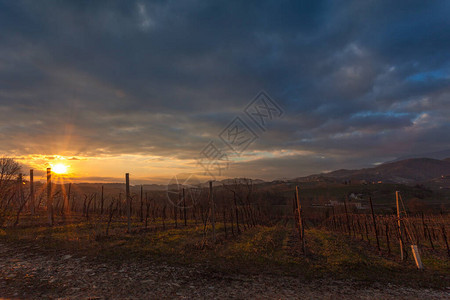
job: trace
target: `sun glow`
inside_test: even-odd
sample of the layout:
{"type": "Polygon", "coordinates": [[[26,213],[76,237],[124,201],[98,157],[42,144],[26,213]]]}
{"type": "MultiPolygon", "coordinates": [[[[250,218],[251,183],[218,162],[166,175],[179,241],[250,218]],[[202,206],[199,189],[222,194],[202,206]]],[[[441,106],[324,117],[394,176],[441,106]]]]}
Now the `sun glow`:
{"type": "Polygon", "coordinates": [[[68,166],[61,163],[59,163],[55,165],[52,165],[52,171],[57,174],[63,174],[67,173],[68,169],[68,166]]]}

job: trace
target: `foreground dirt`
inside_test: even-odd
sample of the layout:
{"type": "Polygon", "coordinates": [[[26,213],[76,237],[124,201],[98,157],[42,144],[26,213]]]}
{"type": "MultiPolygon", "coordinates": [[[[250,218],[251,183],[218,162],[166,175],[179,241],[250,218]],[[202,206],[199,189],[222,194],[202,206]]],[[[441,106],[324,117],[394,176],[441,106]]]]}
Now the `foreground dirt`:
{"type": "Polygon", "coordinates": [[[231,298],[248,299],[292,299],[296,298],[345,299],[450,299],[450,286],[445,290],[418,289],[389,285],[373,284],[369,285],[348,281],[318,280],[307,282],[298,278],[263,275],[259,276],[235,275],[223,275],[210,272],[201,267],[197,268],[175,267],[160,263],[147,262],[119,264],[105,263],[83,257],[76,257],[66,253],[44,253],[34,246],[16,246],[0,243],[0,297],[18,299],[52,298],[79,299],[99,299],[190,298],[227,299],[231,298]]]}

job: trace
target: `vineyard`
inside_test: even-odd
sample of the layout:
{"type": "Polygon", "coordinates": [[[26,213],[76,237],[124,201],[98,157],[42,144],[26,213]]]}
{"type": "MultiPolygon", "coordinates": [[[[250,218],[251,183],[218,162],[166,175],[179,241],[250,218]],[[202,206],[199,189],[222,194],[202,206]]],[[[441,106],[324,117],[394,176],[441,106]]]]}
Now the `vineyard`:
{"type": "MultiPolygon", "coordinates": [[[[392,284],[407,288],[403,293],[413,295],[419,292],[415,288],[433,288],[438,298],[448,286],[450,265],[448,238],[449,214],[442,210],[409,211],[398,193],[399,215],[383,206],[374,206],[381,201],[373,190],[365,195],[370,205],[361,209],[361,205],[348,190],[356,190],[357,186],[345,187],[341,190],[323,187],[311,189],[299,183],[268,185],[255,184],[251,179],[238,179],[221,182],[170,184],[165,188],[154,189],[141,185],[131,185],[129,174],[125,176],[123,184],[80,184],[66,183],[48,170],[46,182],[34,182],[32,171],[27,181],[22,174],[13,180],[3,181],[0,208],[0,249],[3,258],[0,264],[1,287],[7,295],[14,296],[18,289],[22,296],[56,297],[61,294],[76,298],[92,295],[126,298],[130,296],[155,295],[172,298],[182,293],[194,297],[229,297],[229,292],[258,298],[262,294],[291,298],[309,289],[312,297],[323,296],[321,288],[311,289],[309,281],[325,286],[340,294],[343,283],[371,288],[370,294],[383,297],[392,291],[384,288],[380,291],[370,286],[380,284],[392,284]],[[244,285],[247,280],[254,282],[265,281],[263,287],[272,286],[274,291],[244,285]],[[243,285],[236,289],[227,287],[230,280],[243,285]],[[417,254],[424,269],[418,270],[417,254]],[[133,285],[125,285],[131,278],[137,283],[133,285]],[[164,273],[166,279],[153,281],[164,273]],[[329,200],[327,195],[339,195],[329,200]],[[124,285],[114,285],[119,279],[124,285]],[[378,198],[372,203],[372,194],[378,198]],[[417,246],[415,254],[411,245],[417,246]],[[211,285],[220,289],[210,290],[211,285]],[[191,278],[188,285],[185,278],[191,278]]],[[[389,195],[394,207],[397,193],[385,190],[382,195],[389,195]]],[[[402,188],[404,195],[416,194],[408,188],[402,188]]],[[[362,297],[367,292],[360,291],[362,297]]]]}
{"type": "MultiPolygon", "coordinates": [[[[122,244],[124,235],[147,237],[150,244],[154,238],[168,239],[168,243],[176,236],[183,239],[183,249],[172,245],[175,256],[177,251],[185,252],[189,249],[195,252],[212,249],[244,236],[253,240],[257,234],[264,240],[263,232],[276,232],[275,241],[262,247],[279,247],[294,258],[313,257],[317,251],[313,233],[324,232],[360,243],[365,248],[373,249],[378,256],[394,261],[410,259],[410,266],[415,265],[410,245],[416,245],[424,256],[425,268],[435,265],[435,261],[442,261],[447,268],[450,255],[448,237],[450,218],[448,213],[409,213],[402,200],[398,215],[375,212],[370,196],[370,209],[355,214],[356,209],[347,196],[342,202],[313,209],[303,205],[302,189],[298,186],[289,193],[293,196],[283,197],[260,189],[249,179],[234,180],[225,184],[171,185],[165,190],[147,190],[142,186],[130,186],[129,175],[125,178],[125,184],[120,187],[103,185],[97,190],[79,190],[76,184],[51,181],[52,174],[48,173],[47,184],[34,183],[32,171],[30,181],[24,181],[21,176],[9,185],[8,195],[1,203],[0,224],[5,228],[4,235],[8,232],[19,239],[31,236],[46,243],[50,232],[53,240],[65,244],[72,242],[80,243],[89,241],[101,243],[120,240],[122,244]]],[[[394,202],[396,194],[391,194],[394,202]]]]}

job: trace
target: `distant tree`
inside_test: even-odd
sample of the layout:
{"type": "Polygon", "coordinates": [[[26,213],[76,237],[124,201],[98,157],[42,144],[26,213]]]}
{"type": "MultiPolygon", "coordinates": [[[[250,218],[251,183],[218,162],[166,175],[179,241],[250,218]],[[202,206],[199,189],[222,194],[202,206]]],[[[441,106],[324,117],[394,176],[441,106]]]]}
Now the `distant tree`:
{"type": "Polygon", "coordinates": [[[13,183],[17,178],[21,171],[21,167],[19,163],[14,160],[13,158],[5,157],[0,157],[0,195],[13,185],[13,183]]]}
{"type": "Polygon", "coordinates": [[[19,163],[12,158],[7,157],[3,156],[4,157],[0,157],[0,227],[4,224],[8,211],[12,205],[13,199],[17,191],[17,180],[21,171],[21,167],[19,163]]]}

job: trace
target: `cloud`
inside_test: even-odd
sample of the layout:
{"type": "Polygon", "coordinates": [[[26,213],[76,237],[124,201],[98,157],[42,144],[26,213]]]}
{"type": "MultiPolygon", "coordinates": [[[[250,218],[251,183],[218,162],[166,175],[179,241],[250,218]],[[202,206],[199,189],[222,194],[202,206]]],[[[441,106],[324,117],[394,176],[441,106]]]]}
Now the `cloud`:
{"type": "Polygon", "coordinates": [[[443,2],[404,4],[384,1],[335,3],[327,1],[302,2],[288,1],[281,4],[275,1],[247,2],[204,2],[191,0],[179,2],[119,1],[40,2],[28,1],[0,1],[0,152],[12,155],[63,155],[69,157],[115,157],[129,155],[169,158],[181,163],[193,160],[210,140],[218,140],[217,135],[236,116],[242,116],[244,108],[260,90],[265,89],[285,110],[284,118],[271,123],[268,130],[247,150],[257,153],[277,153],[281,151],[304,151],[311,154],[304,156],[259,157],[255,160],[239,162],[229,175],[238,177],[241,172],[267,179],[278,173],[291,177],[348,165],[359,167],[403,155],[450,149],[449,127],[450,111],[450,60],[449,3],[443,2]]]}
{"type": "Polygon", "coordinates": [[[140,24],[141,28],[145,31],[149,30],[153,25],[154,27],[154,22],[150,17],[147,12],[147,10],[145,4],[141,3],[138,3],[137,5],[138,11],[140,18],[140,24]]]}

